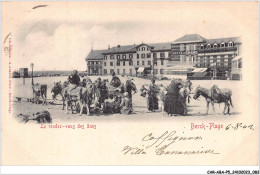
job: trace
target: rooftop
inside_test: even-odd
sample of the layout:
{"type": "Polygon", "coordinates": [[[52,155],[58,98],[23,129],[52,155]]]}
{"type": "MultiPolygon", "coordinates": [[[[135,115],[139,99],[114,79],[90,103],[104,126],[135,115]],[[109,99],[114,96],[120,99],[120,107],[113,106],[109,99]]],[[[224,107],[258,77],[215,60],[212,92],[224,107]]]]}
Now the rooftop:
{"type": "Polygon", "coordinates": [[[179,38],[173,42],[173,44],[186,43],[190,43],[201,42],[205,42],[207,39],[197,34],[186,34],[188,35],[184,35],[184,36],[179,38]]]}
{"type": "Polygon", "coordinates": [[[112,54],[119,53],[132,53],[136,52],[136,46],[135,44],[133,45],[129,45],[121,46],[119,45],[106,50],[104,50],[103,54],[110,54],[114,53],[112,54]]]}
{"type": "Polygon", "coordinates": [[[91,50],[91,51],[88,55],[85,60],[96,60],[103,59],[103,54],[102,53],[107,50],[91,50]]]}
{"type": "Polygon", "coordinates": [[[207,39],[207,41],[205,42],[212,44],[217,43],[218,44],[223,43],[221,42],[227,43],[231,41],[235,42],[236,43],[240,43],[241,42],[241,38],[239,37],[230,37],[228,38],[223,38],[211,39],[207,39]]]}
{"type": "Polygon", "coordinates": [[[154,47],[152,51],[155,51],[168,50],[170,51],[171,49],[171,42],[165,42],[167,43],[162,43],[148,44],[154,47]]]}

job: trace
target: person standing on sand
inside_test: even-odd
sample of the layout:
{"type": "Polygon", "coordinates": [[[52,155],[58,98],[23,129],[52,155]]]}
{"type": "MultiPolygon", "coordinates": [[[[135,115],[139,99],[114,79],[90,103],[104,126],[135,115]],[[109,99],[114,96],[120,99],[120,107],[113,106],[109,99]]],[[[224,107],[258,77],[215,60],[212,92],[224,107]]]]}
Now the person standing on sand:
{"type": "Polygon", "coordinates": [[[126,92],[122,95],[125,97],[123,97],[120,105],[121,109],[120,112],[123,114],[129,115],[130,114],[133,112],[132,108],[131,103],[128,92],[126,92]]]}
{"type": "Polygon", "coordinates": [[[158,100],[157,95],[160,91],[160,88],[155,84],[155,80],[154,78],[150,81],[153,83],[149,85],[148,92],[148,109],[149,111],[153,111],[158,110],[158,100]]]}

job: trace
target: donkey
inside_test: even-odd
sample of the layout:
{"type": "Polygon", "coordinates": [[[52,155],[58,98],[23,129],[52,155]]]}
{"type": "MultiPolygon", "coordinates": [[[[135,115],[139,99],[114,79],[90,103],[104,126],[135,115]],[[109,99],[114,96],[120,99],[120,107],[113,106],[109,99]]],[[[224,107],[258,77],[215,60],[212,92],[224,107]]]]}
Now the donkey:
{"type": "Polygon", "coordinates": [[[83,108],[86,107],[87,115],[90,115],[90,108],[91,104],[95,104],[95,106],[96,106],[99,100],[100,96],[100,94],[98,90],[95,85],[95,84],[88,83],[86,87],[82,87],[80,93],[80,100],[78,100],[80,107],[80,114],[81,116],[83,112],[83,108]]]}
{"type": "Polygon", "coordinates": [[[83,87],[77,87],[71,90],[68,89],[70,89],[69,84],[66,80],[62,85],[61,82],[55,83],[54,87],[53,87],[51,92],[54,94],[52,96],[54,101],[56,100],[56,96],[60,94],[62,98],[63,103],[63,107],[62,110],[64,110],[65,105],[66,107],[66,112],[68,115],[68,107],[70,102],[71,106],[72,113],[74,113],[73,106],[73,102],[75,107],[77,103],[80,98],[81,88],[83,87]]]}
{"type": "Polygon", "coordinates": [[[230,104],[233,108],[232,99],[231,101],[232,91],[229,89],[219,89],[219,90],[218,94],[216,94],[212,93],[216,87],[215,85],[210,89],[208,89],[198,86],[195,91],[194,94],[193,98],[196,100],[200,95],[204,97],[206,99],[207,105],[206,115],[208,115],[209,105],[211,103],[213,110],[214,115],[215,113],[214,103],[225,103],[224,112],[223,110],[223,115],[225,115],[226,108],[228,107],[228,113],[230,116],[230,104]],[[217,99],[215,96],[217,95],[217,99]]]}

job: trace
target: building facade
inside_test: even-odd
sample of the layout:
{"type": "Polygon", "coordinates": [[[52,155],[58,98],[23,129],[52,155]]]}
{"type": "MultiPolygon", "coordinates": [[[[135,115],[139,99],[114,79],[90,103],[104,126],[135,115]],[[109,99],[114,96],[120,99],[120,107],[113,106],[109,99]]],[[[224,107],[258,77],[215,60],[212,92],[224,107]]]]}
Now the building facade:
{"type": "Polygon", "coordinates": [[[232,60],[231,78],[233,80],[242,80],[242,56],[238,56],[236,57],[232,60]]]}
{"type": "Polygon", "coordinates": [[[236,56],[240,55],[241,49],[241,42],[239,37],[222,38],[216,39],[207,39],[197,34],[192,34],[190,35],[186,35],[180,38],[173,42],[171,47],[172,49],[172,56],[171,61],[179,61],[191,65],[195,67],[204,68],[211,68],[213,72],[213,77],[230,77],[232,68],[231,62],[236,56]]]}
{"type": "Polygon", "coordinates": [[[156,76],[163,75],[163,70],[167,65],[169,58],[171,52],[170,43],[147,44],[143,43],[139,45],[135,45],[120,46],[120,45],[110,48],[106,50],[92,50],[86,58],[89,75],[110,75],[114,72],[119,75],[136,76],[140,75],[145,76],[156,76]]]}
{"type": "Polygon", "coordinates": [[[161,77],[166,74],[187,74],[187,68],[190,70],[197,67],[204,68],[211,68],[213,71],[215,76],[221,74],[229,77],[232,69],[231,60],[235,57],[240,54],[241,41],[239,37],[224,38],[218,39],[207,39],[197,34],[189,34],[191,35],[186,35],[178,39],[173,42],[150,44],[143,43],[138,45],[132,44],[134,45],[117,46],[103,50],[92,50],[86,58],[88,71],[89,75],[110,75],[114,72],[117,74],[124,75],[137,76],[139,75],[161,77]],[[176,71],[173,69],[179,69],[176,71]]]}
{"type": "Polygon", "coordinates": [[[103,61],[104,57],[102,53],[106,50],[91,50],[91,51],[88,55],[86,59],[87,65],[88,76],[89,75],[103,75],[103,61]]]}

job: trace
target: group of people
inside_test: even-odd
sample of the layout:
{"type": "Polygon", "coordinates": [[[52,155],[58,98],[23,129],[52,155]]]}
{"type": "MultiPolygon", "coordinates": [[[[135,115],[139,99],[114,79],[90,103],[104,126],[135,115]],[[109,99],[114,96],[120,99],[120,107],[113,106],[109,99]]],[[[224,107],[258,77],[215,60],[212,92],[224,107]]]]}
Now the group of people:
{"type": "MultiPolygon", "coordinates": [[[[192,84],[190,80],[188,80],[183,86],[184,82],[180,79],[173,79],[168,87],[163,88],[165,89],[160,89],[160,87],[159,86],[155,84],[155,79],[152,79],[150,84],[146,90],[148,95],[147,102],[147,106],[149,111],[155,111],[159,109],[158,104],[159,98],[158,100],[158,96],[162,102],[163,107],[162,108],[168,115],[179,114],[183,114],[185,113],[184,109],[183,104],[180,100],[180,91],[184,86],[188,88],[189,92],[191,91],[192,84]]],[[[147,94],[141,94],[141,96],[145,96],[147,94]]],[[[142,93],[143,91],[143,86],[141,89],[142,93]]],[[[186,100],[186,96],[185,99],[183,100],[186,100]]]]}
{"type": "MultiPolygon", "coordinates": [[[[99,94],[98,102],[97,104],[100,108],[102,103],[103,104],[109,108],[110,105],[111,107],[111,112],[120,112],[124,114],[130,114],[133,112],[132,99],[132,91],[136,93],[137,89],[132,86],[129,79],[126,82],[126,84],[123,84],[119,78],[113,72],[111,81],[109,83],[110,89],[107,85],[108,80],[106,79],[101,80],[100,76],[94,83],[97,89],[99,94]]],[[[71,91],[79,86],[83,87],[87,87],[88,83],[92,83],[91,79],[87,78],[83,78],[82,82],[81,83],[80,78],[77,70],[74,70],[71,76],[68,77],[69,87],[68,92],[72,92],[71,91]]]]}
{"type": "MultiPolygon", "coordinates": [[[[94,82],[96,87],[99,91],[100,94],[99,97],[98,103],[100,108],[102,103],[108,106],[112,106],[110,111],[115,112],[120,112],[123,114],[129,114],[133,113],[132,97],[133,93],[137,93],[136,85],[132,86],[131,81],[127,80],[125,84],[121,82],[118,76],[117,76],[113,72],[111,81],[108,84],[108,80],[99,78],[94,82]],[[115,91],[111,91],[108,86],[113,87],[115,91]]],[[[155,111],[159,109],[158,100],[159,102],[158,95],[163,103],[163,110],[170,115],[175,114],[183,114],[183,107],[179,100],[180,93],[180,89],[184,86],[182,81],[177,79],[171,81],[171,84],[162,91],[159,86],[155,84],[156,80],[153,78],[151,81],[151,83],[146,90],[148,96],[147,101],[147,107],[149,111],[155,111]]],[[[70,84],[70,91],[79,86],[86,87],[89,81],[92,83],[89,78],[83,78],[83,81],[81,82],[77,71],[74,69],[72,76],[69,76],[68,80],[70,84]]],[[[192,84],[189,79],[185,86],[191,91],[192,84]]],[[[142,87],[141,90],[142,93],[142,87]]]]}

